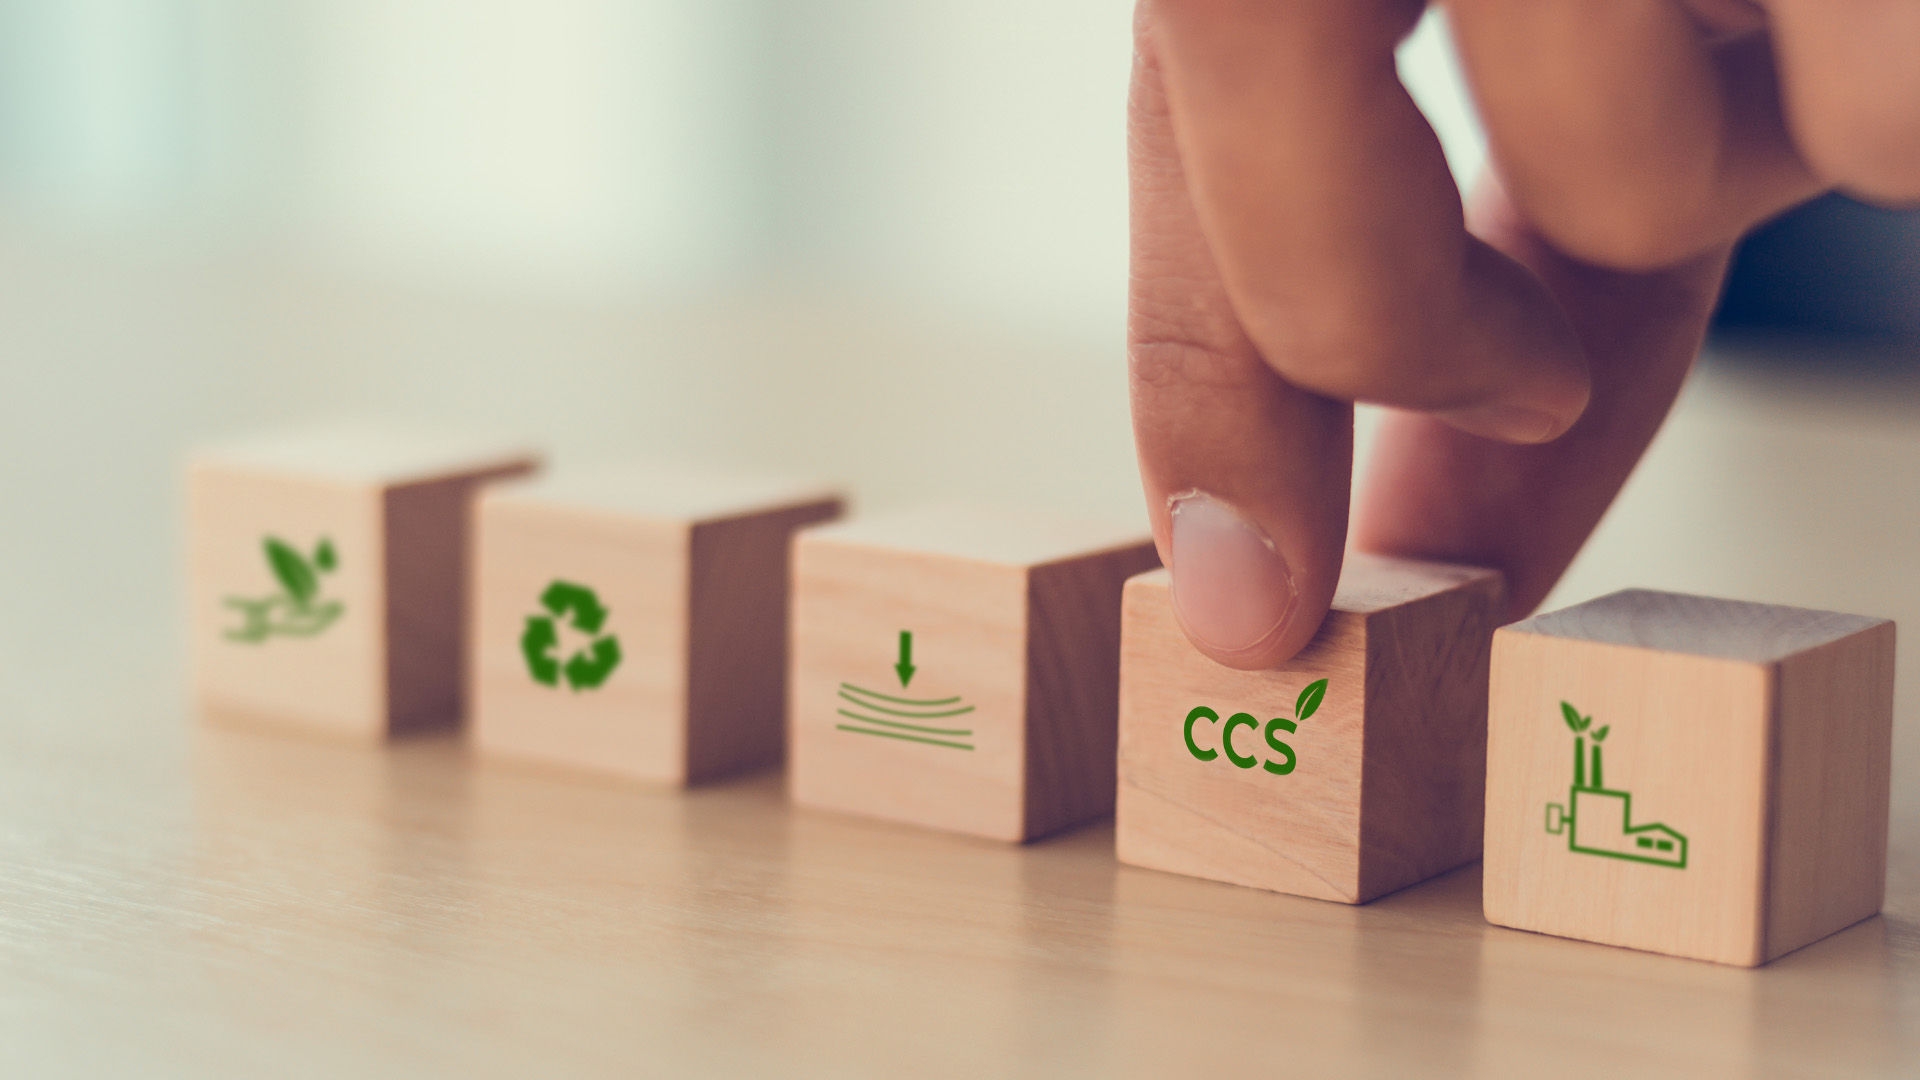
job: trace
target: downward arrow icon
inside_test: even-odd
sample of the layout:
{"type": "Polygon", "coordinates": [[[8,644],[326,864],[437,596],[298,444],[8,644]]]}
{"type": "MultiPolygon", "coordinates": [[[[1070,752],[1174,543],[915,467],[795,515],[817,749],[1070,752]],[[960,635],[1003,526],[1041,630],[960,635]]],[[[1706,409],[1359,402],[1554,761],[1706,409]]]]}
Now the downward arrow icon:
{"type": "Polygon", "coordinates": [[[916,668],[912,662],[912,632],[903,630],[899,632],[898,661],[894,667],[899,677],[902,688],[907,687],[916,668]]]}

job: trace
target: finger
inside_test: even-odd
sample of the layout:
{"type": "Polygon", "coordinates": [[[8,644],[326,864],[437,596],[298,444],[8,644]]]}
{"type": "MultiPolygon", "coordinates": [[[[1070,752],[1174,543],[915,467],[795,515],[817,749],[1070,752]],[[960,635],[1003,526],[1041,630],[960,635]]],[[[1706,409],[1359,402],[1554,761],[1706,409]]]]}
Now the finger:
{"type": "Polygon", "coordinates": [[[1724,273],[1728,249],[1723,248],[1680,267],[1652,274],[1630,274],[1592,268],[1560,255],[1519,223],[1494,183],[1477,198],[1476,228],[1540,274],[1569,313],[1592,362],[1593,397],[1582,419],[1562,438],[1545,446],[1508,446],[1469,436],[1419,415],[1393,414],[1383,425],[1357,502],[1354,547],[1363,550],[1492,566],[1506,572],[1511,617],[1519,618],[1540,603],[1586,540],[1665,418],[1699,349],[1724,273]]]}
{"type": "Polygon", "coordinates": [[[1238,325],[1194,213],[1169,123],[1166,99],[1151,43],[1144,43],[1136,60],[1129,113],[1132,228],[1129,339],[1132,408],[1143,483],[1161,559],[1171,570],[1175,613],[1194,645],[1220,663],[1246,668],[1272,667],[1298,651],[1318,628],[1334,593],[1345,537],[1350,489],[1352,407],[1289,386],[1265,364],[1238,325]]]}
{"type": "Polygon", "coordinates": [[[1783,72],[1790,125],[1797,142],[1821,178],[1875,201],[1897,203],[1920,200],[1920,5],[1910,0],[1769,0],[1768,5],[1775,28],[1775,49],[1783,72]]]}
{"type": "Polygon", "coordinates": [[[1490,150],[1516,205],[1545,237],[1576,258],[1625,270],[1667,267],[1732,242],[1751,225],[1819,192],[1824,186],[1800,159],[1784,127],[1767,38],[1722,20],[1732,39],[1722,37],[1676,0],[1453,0],[1449,9],[1457,43],[1488,134],[1490,150]]]}
{"type": "Polygon", "coordinates": [[[1160,52],[1177,140],[1197,215],[1237,317],[1260,355],[1291,384],[1347,400],[1368,400],[1437,412],[1467,430],[1511,440],[1542,441],[1563,431],[1585,406],[1586,376],[1576,342],[1545,291],[1515,263],[1465,233],[1457,192],[1436,138],[1396,77],[1392,50],[1422,5],[1391,0],[1156,0],[1147,32],[1160,52]]]}

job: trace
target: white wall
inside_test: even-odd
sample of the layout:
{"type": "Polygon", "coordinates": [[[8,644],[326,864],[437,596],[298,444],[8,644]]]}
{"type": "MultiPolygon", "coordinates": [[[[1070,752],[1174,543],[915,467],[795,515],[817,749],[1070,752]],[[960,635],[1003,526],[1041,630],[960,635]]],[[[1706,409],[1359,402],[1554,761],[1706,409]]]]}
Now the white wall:
{"type": "MultiPolygon", "coordinates": [[[[467,288],[687,293],[771,277],[970,318],[1105,336],[1117,334],[1125,277],[1124,105],[1131,13],[1111,0],[366,0],[0,0],[0,214],[55,228],[164,230],[176,238],[286,248],[352,272],[467,288]]],[[[1468,111],[1449,87],[1450,61],[1430,24],[1404,49],[1404,66],[1462,168],[1475,169],[1482,152],[1468,111]]]]}
{"type": "Polygon", "coordinates": [[[298,42],[306,81],[301,178],[291,200],[300,237],[340,257],[423,276],[480,277],[509,284],[626,284],[629,277],[656,288],[696,287],[745,269],[761,248],[767,183],[758,131],[761,97],[752,77],[762,30],[752,0],[543,0],[539,3],[474,3],[469,0],[328,0],[304,5],[298,42]]]}

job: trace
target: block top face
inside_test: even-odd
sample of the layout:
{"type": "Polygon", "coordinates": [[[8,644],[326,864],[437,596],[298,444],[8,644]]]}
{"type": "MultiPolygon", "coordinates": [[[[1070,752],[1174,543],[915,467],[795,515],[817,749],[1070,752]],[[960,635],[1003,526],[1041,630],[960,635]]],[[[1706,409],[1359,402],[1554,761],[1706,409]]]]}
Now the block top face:
{"type": "Polygon", "coordinates": [[[200,448],[192,456],[193,466],[290,475],[355,485],[390,486],[446,478],[536,463],[540,455],[530,445],[509,439],[371,423],[344,423],[240,438],[200,448]]]}
{"type": "Polygon", "coordinates": [[[810,529],[801,534],[800,543],[894,549],[1013,567],[1032,567],[1140,544],[1151,539],[1145,524],[1083,519],[962,503],[936,503],[857,517],[840,523],[810,529]]]}
{"type": "Polygon", "coordinates": [[[790,478],[735,473],[657,462],[631,462],[584,467],[561,467],[542,476],[495,486],[483,498],[489,504],[586,510],[633,518],[697,524],[799,506],[839,501],[843,494],[829,485],[790,478]]]}
{"type": "MultiPolygon", "coordinates": [[[[1351,552],[1346,555],[1330,610],[1337,613],[1362,616],[1380,613],[1437,596],[1472,582],[1498,578],[1498,572],[1489,569],[1351,552]]],[[[1138,575],[1129,581],[1129,587],[1170,589],[1170,570],[1161,568],[1138,575]]]]}
{"type": "Polygon", "coordinates": [[[1532,634],[1642,648],[1656,651],[1767,665],[1888,622],[1884,619],[1791,607],[1636,589],[1621,591],[1581,604],[1505,626],[1503,632],[1532,634]]]}
{"type": "Polygon", "coordinates": [[[1383,612],[1445,593],[1469,583],[1499,578],[1498,572],[1490,569],[1354,552],[1348,552],[1345,557],[1332,604],[1332,610],[1364,615],[1383,612]]]}

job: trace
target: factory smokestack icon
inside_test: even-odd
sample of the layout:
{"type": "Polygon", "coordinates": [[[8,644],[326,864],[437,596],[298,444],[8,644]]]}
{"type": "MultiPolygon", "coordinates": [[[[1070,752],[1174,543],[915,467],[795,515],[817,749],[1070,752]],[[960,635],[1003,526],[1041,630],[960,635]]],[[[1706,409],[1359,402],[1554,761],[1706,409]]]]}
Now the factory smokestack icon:
{"type": "Polygon", "coordinates": [[[1583,715],[1565,700],[1561,704],[1562,717],[1575,736],[1572,786],[1567,804],[1549,804],[1546,809],[1546,831],[1552,835],[1567,833],[1570,851],[1682,869],[1688,864],[1688,840],[1679,831],[1660,823],[1633,825],[1631,814],[1631,793],[1607,788],[1604,782],[1602,746],[1610,730],[1610,725],[1589,732],[1593,717],[1583,715]]]}

